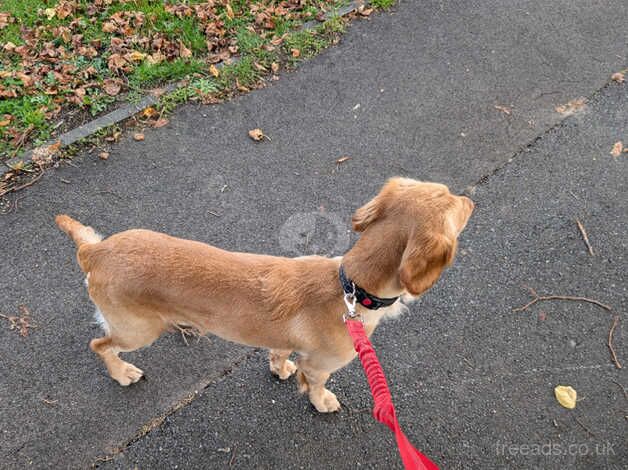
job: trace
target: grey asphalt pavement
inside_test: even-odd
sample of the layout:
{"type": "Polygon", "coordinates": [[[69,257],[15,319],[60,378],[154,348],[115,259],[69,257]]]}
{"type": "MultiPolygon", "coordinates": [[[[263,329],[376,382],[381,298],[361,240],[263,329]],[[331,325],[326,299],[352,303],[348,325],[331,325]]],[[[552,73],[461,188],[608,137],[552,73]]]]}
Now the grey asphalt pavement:
{"type": "MultiPolygon", "coordinates": [[[[112,147],[107,162],[85,152],[70,166],[49,171],[37,185],[9,197],[19,199],[19,211],[0,216],[1,254],[0,313],[16,314],[20,304],[28,305],[35,327],[22,338],[0,318],[0,466],[4,468],[87,468],[101,456],[113,457],[101,465],[118,468],[350,468],[400,468],[391,435],[370,417],[370,397],[357,362],[336,374],[330,385],[345,406],[338,415],[317,415],[291,383],[280,383],[267,373],[264,353],[211,338],[186,345],[178,335],[166,336],[149,348],[127,356],[147,374],[148,380],[125,389],[114,384],[86,345],[98,334],[71,243],[53,224],[54,214],[66,211],[106,235],[131,227],[144,227],[205,241],[227,249],[293,256],[314,253],[340,255],[356,237],[348,232],[351,212],[374,194],[388,176],[401,175],[447,183],[456,191],[468,190],[478,206],[462,238],[458,259],[439,284],[399,320],[383,324],[374,337],[404,428],[412,441],[445,468],[621,468],[626,461],[626,400],[618,383],[627,386],[625,374],[611,363],[606,343],[612,315],[599,307],[582,302],[546,302],[519,313],[512,310],[530,300],[525,284],[544,294],[584,295],[608,303],[623,320],[626,307],[626,158],[608,155],[614,142],[628,139],[628,97],[625,85],[607,84],[610,74],[627,66],[624,28],[628,17],[624,2],[402,2],[391,11],[352,25],[341,43],[264,89],[218,106],[181,106],[168,127],[147,131],[144,143],[127,137],[112,147]],[[551,392],[556,384],[571,384],[583,398],[573,412],[558,407],[551,392]],[[582,95],[590,99],[585,108],[567,119],[554,108],[582,95]],[[590,257],[574,222],[578,217],[587,229],[596,254],[590,257]],[[273,140],[256,143],[248,139],[247,131],[258,126],[273,140]],[[547,443],[556,455],[537,455],[547,443]],[[334,162],[345,154],[352,158],[339,166],[334,162]],[[509,115],[494,106],[508,106],[509,115]]],[[[613,336],[618,358],[628,360],[623,322],[613,336]]]]}

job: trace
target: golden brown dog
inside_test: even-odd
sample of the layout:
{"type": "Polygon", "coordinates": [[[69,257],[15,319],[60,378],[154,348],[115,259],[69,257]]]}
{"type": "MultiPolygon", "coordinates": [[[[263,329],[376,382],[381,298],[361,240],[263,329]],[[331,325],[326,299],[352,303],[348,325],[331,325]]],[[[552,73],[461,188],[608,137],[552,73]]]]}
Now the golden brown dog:
{"type": "MultiPolygon", "coordinates": [[[[344,366],[356,356],[343,322],[346,311],[339,275],[341,263],[348,278],[370,295],[389,298],[403,295],[418,296],[431,287],[454,258],[458,237],[474,209],[473,201],[463,196],[452,195],[446,186],[403,178],[390,179],[377,196],[355,212],[352,221],[354,230],[363,233],[354,247],[342,257],[330,259],[318,256],[287,258],[225,251],[203,243],[181,239],[146,230],[127,230],[103,240],[93,230],[65,215],[56,216],[57,225],[76,241],[78,263],[86,275],[89,295],[102,315],[105,337],[91,340],[90,347],[104,362],[111,377],[124,386],[138,381],[144,373],[137,367],[120,359],[117,354],[149,345],[163,333],[177,326],[192,327],[202,334],[210,332],[231,341],[270,349],[270,370],[283,380],[296,372],[300,391],[308,393],[311,402],[319,412],[334,412],[341,407],[334,394],[324,387],[331,373],[344,366]],[[296,365],[288,359],[293,350],[299,354],[296,365]]],[[[398,313],[404,306],[398,301],[376,311],[357,305],[368,335],[372,333],[382,317],[398,313]]]]}

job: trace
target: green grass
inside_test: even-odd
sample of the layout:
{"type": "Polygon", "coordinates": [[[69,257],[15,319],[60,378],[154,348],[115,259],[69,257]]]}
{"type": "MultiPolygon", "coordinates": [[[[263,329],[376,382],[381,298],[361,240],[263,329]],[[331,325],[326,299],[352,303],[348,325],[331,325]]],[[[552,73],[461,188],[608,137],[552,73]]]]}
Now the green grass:
{"type": "MultiPolygon", "coordinates": [[[[312,19],[321,11],[333,11],[346,0],[305,0],[287,16],[270,13],[271,31],[255,22],[258,12],[276,4],[267,0],[231,0],[229,9],[221,2],[216,2],[216,12],[224,31],[213,51],[208,51],[208,40],[214,40],[213,34],[205,31],[208,21],[193,14],[181,17],[167,11],[168,5],[194,6],[205,3],[201,0],[171,0],[167,2],[152,0],[114,0],[94,11],[92,0],[75,0],[76,10],[64,19],[58,13],[47,15],[45,10],[57,8],[63,2],[56,0],[3,0],[0,4],[0,12],[10,13],[15,20],[0,30],[0,45],[10,43],[28,48],[35,56],[32,66],[24,68],[22,57],[0,48],[0,91],[17,93],[0,100],[0,145],[0,160],[11,157],[19,147],[24,150],[50,138],[55,124],[63,118],[66,112],[79,108],[92,115],[108,110],[122,99],[135,102],[150,88],[185,78],[190,82],[162,99],[163,107],[169,110],[178,103],[194,99],[204,100],[210,95],[224,96],[257,86],[261,78],[277,63],[286,62],[291,65],[318,53],[330,44],[330,37],[344,31],[344,21],[334,17],[313,31],[297,31],[300,25],[312,19]],[[116,12],[126,15],[143,14],[143,24],[129,32],[107,32],[102,28],[116,12]],[[216,78],[211,75],[212,54],[224,53],[229,47],[237,49],[239,60],[224,66],[216,78]],[[143,60],[125,59],[124,69],[111,70],[108,63],[113,54],[123,55],[131,52],[145,54],[143,60]],[[161,37],[169,42],[161,51],[168,51],[166,57],[153,60],[153,39],[161,37]],[[115,97],[106,94],[103,84],[112,80],[122,85],[122,94],[115,97]],[[43,54],[46,42],[56,51],[64,51],[52,62],[43,54]],[[34,84],[29,86],[17,76],[18,71],[35,76],[34,84]],[[38,34],[35,43],[27,43],[25,34],[38,34]],[[82,34],[81,44],[73,44],[72,34],[82,34]],[[71,28],[70,35],[62,36],[57,28],[71,28]],[[270,46],[278,38],[284,38],[282,45],[270,46]],[[97,55],[93,58],[86,46],[93,47],[97,55]],[[299,49],[299,58],[292,57],[292,49],[299,49]],[[190,57],[178,56],[186,49],[190,51],[190,57]],[[113,44],[123,40],[123,49],[113,44]],[[259,11],[250,9],[255,4],[259,11]],[[36,76],[42,70],[49,70],[36,76]]],[[[378,5],[392,3],[387,0],[377,0],[378,5]]]]}
{"type": "Polygon", "coordinates": [[[390,8],[395,2],[395,0],[371,0],[371,2],[370,2],[372,6],[377,8],[384,9],[390,8]]]}
{"type": "Polygon", "coordinates": [[[129,83],[132,88],[139,88],[157,83],[161,81],[170,81],[180,79],[190,74],[200,72],[206,69],[205,65],[202,61],[194,59],[190,60],[181,59],[177,59],[171,62],[164,62],[157,64],[151,64],[145,61],[138,65],[129,76],[129,83]]]}
{"type": "Polygon", "coordinates": [[[329,41],[317,31],[303,30],[290,35],[285,40],[285,47],[291,58],[291,62],[295,63],[299,61],[313,56],[317,54],[322,50],[329,45],[329,41]],[[292,57],[293,53],[296,50],[300,51],[298,57],[292,57]]]}

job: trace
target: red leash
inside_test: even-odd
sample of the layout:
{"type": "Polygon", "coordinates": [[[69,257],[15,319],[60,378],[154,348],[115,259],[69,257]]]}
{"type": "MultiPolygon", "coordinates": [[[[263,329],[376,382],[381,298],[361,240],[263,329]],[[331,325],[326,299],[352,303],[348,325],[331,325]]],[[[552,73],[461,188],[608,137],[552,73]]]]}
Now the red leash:
{"type": "Polygon", "coordinates": [[[384,373],[365,331],[362,322],[346,318],[346,325],[364,369],[370,387],[374,402],[373,415],[380,422],[386,425],[394,432],[402,461],[406,470],[438,470],[437,465],[419,451],[413,447],[401,429],[397,419],[391,396],[384,373]]]}

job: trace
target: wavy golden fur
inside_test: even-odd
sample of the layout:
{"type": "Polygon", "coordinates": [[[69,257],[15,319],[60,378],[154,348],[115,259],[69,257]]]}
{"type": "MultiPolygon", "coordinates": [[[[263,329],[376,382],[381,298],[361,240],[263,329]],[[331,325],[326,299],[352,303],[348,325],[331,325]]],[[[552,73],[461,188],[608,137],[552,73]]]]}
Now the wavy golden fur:
{"type": "MultiPolygon", "coordinates": [[[[203,334],[210,332],[229,340],[270,349],[270,370],[284,380],[298,370],[299,390],[308,392],[312,404],[321,412],[337,411],[340,406],[334,394],[324,387],[330,373],[345,365],[356,356],[341,319],[345,309],[338,271],[340,264],[344,264],[347,275],[371,294],[381,297],[422,294],[436,282],[444,268],[453,262],[459,235],[473,211],[473,203],[468,198],[451,194],[445,185],[392,177],[373,199],[356,211],[352,220],[353,228],[362,234],[352,249],[341,258],[311,256],[288,258],[226,251],[200,242],[180,239],[148,230],[130,230],[102,239],[92,229],[65,215],[58,215],[55,222],[76,242],[78,264],[86,274],[89,295],[104,318],[106,335],[91,341],[90,347],[104,362],[111,377],[125,386],[142,378],[142,370],[119,358],[119,354],[149,345],[163,333],[178,325],[193,327],[203,334]],[[299,354],[296,365],[288,359],[292,351],[299,354]]],[[[374,311],[357,306],[370,336],[382,317],[401,311],[399,301],[390,307],[374,311]]]]}

